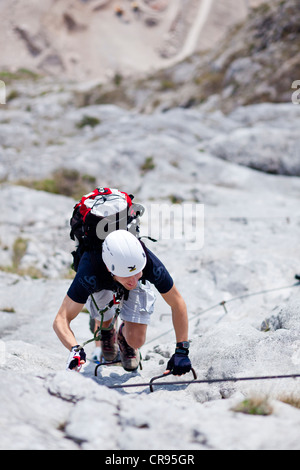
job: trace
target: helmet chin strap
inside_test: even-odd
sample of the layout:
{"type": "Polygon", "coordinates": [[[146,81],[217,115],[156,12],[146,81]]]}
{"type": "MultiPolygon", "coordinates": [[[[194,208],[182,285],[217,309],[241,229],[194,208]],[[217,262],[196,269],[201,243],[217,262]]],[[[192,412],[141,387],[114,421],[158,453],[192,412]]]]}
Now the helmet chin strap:
{"type": "Polygon", "coordinates": [[[107,266],[106,267],[106,268],[109,273],[114,280],[115,276],[110,270],[109,270],[107,266]]]}

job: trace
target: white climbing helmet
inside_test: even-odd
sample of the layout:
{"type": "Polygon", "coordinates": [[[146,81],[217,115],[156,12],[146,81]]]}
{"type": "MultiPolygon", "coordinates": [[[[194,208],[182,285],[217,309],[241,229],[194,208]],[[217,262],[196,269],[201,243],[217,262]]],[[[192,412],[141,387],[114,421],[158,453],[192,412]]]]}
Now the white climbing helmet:
{"type": "Polygon", "coordinates": [[[110,233],[103,242],[102,249],[102,257],[105,264],[111,273],[120,277],[129,277],[139,273],[144,269],[147,260],[145,252],[141,244],[133,234],[125,230],[117,230],[110,233]]]}

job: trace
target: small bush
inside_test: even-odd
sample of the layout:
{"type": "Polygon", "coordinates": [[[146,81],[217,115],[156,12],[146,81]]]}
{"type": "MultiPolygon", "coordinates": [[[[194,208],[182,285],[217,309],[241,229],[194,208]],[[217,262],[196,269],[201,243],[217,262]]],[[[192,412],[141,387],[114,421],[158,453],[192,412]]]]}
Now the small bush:
{"type": "Polygon", "coordinates": [[[18,184],[37,190],[45,191],[56,194],[60,194],[77,199],[81,198],[82,195],[87,193],[94,189],[96,184],[96,177],[87,174],[81,175],[77,170],[62,168],[54,172],[51,177],[40,180],[19,180],[18,184]]]}
{"type": "Polygon", "coordinates": [[[140,168],[143,173],[145,173],[149,171],[154,169],[155,167],[155,165],[154,158],[151,156],[147,157],[146,158],[143,164],[142,164],[140,168]]]}
{"type": "Polygon", "coordinates": [[[278,397],[278,400],[284,403],[292,406],[298,409],[300,409],[300,396],[294,395],[286,395],[278,397]]]}
{"type": "Polygon", "coordinates": [[[17,80],[37,80],[42,77],[41,76],[34,72],[25,68],[21,68],[16,71],[17,72],[13,72],[6,70],[1,70],[0,73],[0,79],[4,81],[6,84],[11,83],[17,80]]]}
{"type": "MultiPolygon", "coordinates": [[[[40,270],[33,266],[31,266],[24,268],[20,268],[20,263],[26,252],[28,244],[27,240],[19,236],[15,241],[12,248],[12,266],[0,266],[1,271],[17,274],[21,276],[29,276],[34,279],[37,279],[42,277],[40,270]]],[[[1,310],[9,313],[14,313],[14,309],[7,309],[1,310]]]]}
{"type": "Polygon", "coordinates": [[[181,196],[175,194],[171,194],[170,196],[169,194],[169,200],[170,200],[172,204],[182,204],[184,200],[181,196]]]}
{"type": "Polygon", "coordinates": [[[82,118],[76,125],[77,128],[80,129],[86,126],[95,127],[101,123],[101,122],[98,118],[91,116],[84,115],[82,118]]]}
{"type": "Polygon", "coordinates": [[[238,412],[251,415],[267,416],[271,414],[272,414],[273,410],[271,406],[265,397],[256,397],[252,398],[246,399],[234,407],[233,406],[232,411],[238,412]]]}
{"type": "Polygon", "coordinates": [[[12,258],[13,268],[18,269],[21,260],[25,254],[27,249],[28,241],[20,237],[18,237],[15,241],[13,245],[13,253],[12,258]]]}
{"type": "Polygon", "coordinates": [[[16,313],[14,308],[12,307],[5,307],[0,310],[3,312],[12,314],[16,313]]]}

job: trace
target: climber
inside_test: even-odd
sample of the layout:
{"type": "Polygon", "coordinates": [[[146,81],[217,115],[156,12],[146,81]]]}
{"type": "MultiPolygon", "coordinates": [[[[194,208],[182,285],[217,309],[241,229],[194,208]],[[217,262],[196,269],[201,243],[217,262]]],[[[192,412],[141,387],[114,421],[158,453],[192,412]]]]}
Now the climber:
{"type": "Polygon", "coordinates": [[[121,6],[117,5],[114,8],[114,9],[116,16],[121,17],[124,15],[124,10],[121,6]]]}
{"type": "Polygon", "coordinates": [[[140,12],[140,8],[138,2],[134,1],[131,3],[131,7],[132,9],[135,13],[139,13],[140,12]]]}
{"type": "MultiPolygon", "coordinates": [[[[189,358],[188,325],[187,308],[184,300],[175,285],[171,276],[161,261],[137,238],[127,230],[117,230],[110,233],[103,242],[102,252],[94,253],[86,252],[82,257],[75,277],[66,295],[54,321],[53,327],[59,339],[70,352],[67,369],[75,369],[86,361],[86,355],[83,349],[78,350],[78,342],[70,327],[70,323],[76,318],[86,303],[92,317],[99,320],[99,312],[91,300],[91,293],[98,307],[102,308],[107,305],[107,301],[113,299],[113,293],[121,290],[124,294],[120,315],[122,322],[118,331],[115,325],[109,330],[103,330],[101,342],[102,352],[105,360],[111,361],[120,353],[123,368],[127,371],[136,371],[140,362],[139,348],[145,343],[147,328],[154,309],[155,295],[150,285],[153,284],[166,302],[171,307],[173,324],[177,343],[175,352],[167,364],[167,373],[171,372],[175,375],[183,375],[191,370],[191,362],[189,358]]],[[[112,310],[108,309],[103,318],[103,328],[108,328],[114,314],[112,310]]]]}

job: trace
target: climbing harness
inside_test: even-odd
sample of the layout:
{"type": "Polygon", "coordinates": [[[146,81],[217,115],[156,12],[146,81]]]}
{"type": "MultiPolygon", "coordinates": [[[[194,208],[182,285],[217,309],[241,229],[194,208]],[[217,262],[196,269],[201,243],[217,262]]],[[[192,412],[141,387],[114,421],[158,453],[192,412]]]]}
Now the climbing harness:
{"type": "MultiPolygon", "coordinates": [[[[102,331],[110,331],[115,325],[121,311],[120,305],[123,299],[126,295],[124,289],[119,289],[115,294],[114,292],[113,298],[103,309],[99,309],[96,301],[93,295],[90,296],[98,312],[101,317],[100,325],[94,333],[93,337],[77,347],[75,351],[78,353],[82,349],[88,344],[95,341],[102,341],[102,331]],[[114,315],[109,326],[105,328],[103,326],[104,318],[104,314],[111,308],[117,305],[114,315]]],[[[97,375],[98,368],[105,365],[108,366],[119,364],[121,365],[121,360],[119,352],[116,359],[112,361],[107,361],[101,356],[99,365],[98,363],[95,369],[94,374],[96,377],[97,375]]],[[[139,367],[142,371],[142,357],[140,352],[140,358],[139,367]]]]}
{"type": "Polygon", "coordinates": [[[113,298],[103,309],[99,309],[99,308],[93,295],[91,293],[91,298],[95,306],[98,311],[98,313],[101,317],[100,325],[94,333],[94,337],[84,342],[82,345],[78,346],[77,351],[81,350],[88,344],[95,341],[101,341],[102,337],[102,331],[110,331],[115,325],[119,315],[121,311],[120,305],[124,297],[124,291],[120,289],[120,290],[113,294],[113,298]],[[115,305],[119,305],[116,308],[115,313],[113,317],[109,326],[105,328],[103,326],[104,318],[104,314],[115,305]]]}

